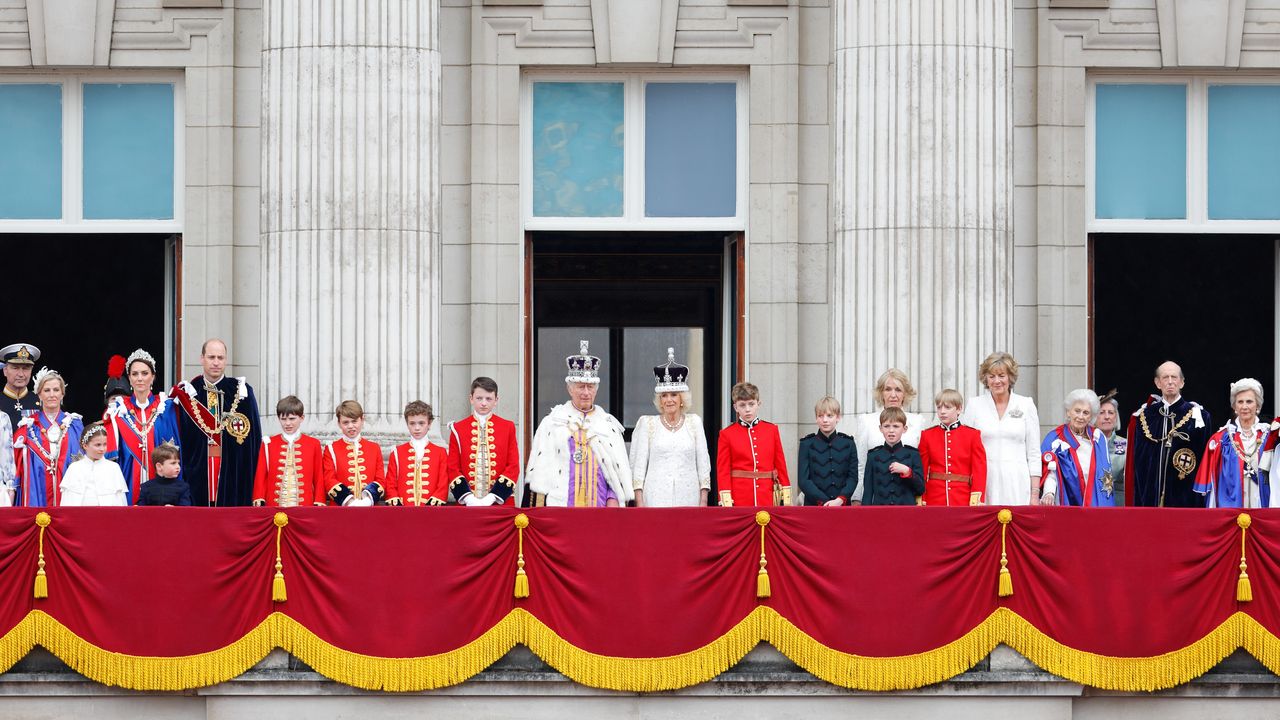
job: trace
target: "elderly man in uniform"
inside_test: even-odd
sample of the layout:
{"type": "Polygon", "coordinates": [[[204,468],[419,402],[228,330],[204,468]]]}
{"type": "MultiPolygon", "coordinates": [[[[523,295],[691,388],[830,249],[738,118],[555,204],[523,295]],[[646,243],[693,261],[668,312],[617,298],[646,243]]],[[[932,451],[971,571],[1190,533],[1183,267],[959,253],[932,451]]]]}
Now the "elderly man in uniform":
{"type": "Polygon", "coordinates": [[[183,409],[179,421],[184,478],[190,486],[193,506],[250,506],[252,498],[256,467],[262,438],[259,412],[254,391],[244,377],[226,376],[227,348],[222,340],[214,338],[205,341],[201,349],[202,374],[190,381],[179,382],[169,394],[183,409]]]}
{"type": "Polygon", "coordinates": [[[1175,362],[1167,361],[1156,368],[1154,382],[1160,394],[1150,396],[1149,400],[1133,414],[1128,425],[1128,453],[1125,474],[1125,505],[1141,507],[1205,507],[1205,498],[1192,490],[1196,472],[1210,435],[1214,432],[1209,413],[1198,404],[1182,397],[1181,392],[1185,382],[1182,370],[1175,362]]]}
{"type": "Polygon", "coordinates": [[[541,421],[532,442],[527,477],[531,490],[538,495],[539,504],[574,507],[619,507],[633,498],[631,471],[622,426],[615,418],[594,403],[598,388],[600,359],[588,354],[588,342],[583,339],[580,343],[580,354],[567,357],[568,374],[565,379],[570,401],[556,407],[541,421]]]}
{"type": "Polygon", "coordinates": [[[5,386],[3,390],[3,409],[8,418],[11,427],[16,428],[21,419],[35,412],[39,406],[38,398],[29,388],[34,364],[41,357],[41,351],[35,346],[28,343],[16,343],[0,349],[0,359],[4,364],[5,386]]]}

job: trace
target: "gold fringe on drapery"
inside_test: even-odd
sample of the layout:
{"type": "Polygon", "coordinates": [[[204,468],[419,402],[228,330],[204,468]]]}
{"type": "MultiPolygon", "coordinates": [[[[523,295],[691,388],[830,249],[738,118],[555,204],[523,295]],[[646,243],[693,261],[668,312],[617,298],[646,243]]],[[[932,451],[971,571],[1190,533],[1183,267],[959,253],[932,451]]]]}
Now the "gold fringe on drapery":
{"type": "Polygon", "coordinates": [[[759,642],[768,642],[814,676],[840,686],[871,691],[905,690],[941,682],[971,668],[1001,642],[1007,644],[1041,668],[1074,682],[1109,690],[1150,691],[1176,686],[1201,675],[1241,646],[1274,672],[1280,671],[1280,640],[1246,614],[1237,612],[1203,638],[1183,648],[1153,657],[1120,658],[1079,651],[1053,640],[1008,608],[999,608],[965,635],[933,650],[906,656],[871,657],[849,654],[825,646],[768,607],[760,606],[722,635],[699,648],[674,656],[633,658],[598,655],[572,645],[527,611],[516,608],[482,636],[452,651],[421,657],[381,658],[350,652],[329,644],[288,616],[275,612],[240,639],[215,651],[179,657],[133,656],[107,651],[84,640],[42,611],[34,610],[0,640],[0,671],[8,669],[37,645],[45,647],[76,671],[97,682],[136,690],[175,691],[214,685],[242,674],[279,646],[325,676],[354,687],[397,692],[425,690],[461,683],[492,664],[517,644],[523,644],[557,670],[581,684],[626,692],[650,692],[677,689],[707,681],[734,665],[759,642]]]}

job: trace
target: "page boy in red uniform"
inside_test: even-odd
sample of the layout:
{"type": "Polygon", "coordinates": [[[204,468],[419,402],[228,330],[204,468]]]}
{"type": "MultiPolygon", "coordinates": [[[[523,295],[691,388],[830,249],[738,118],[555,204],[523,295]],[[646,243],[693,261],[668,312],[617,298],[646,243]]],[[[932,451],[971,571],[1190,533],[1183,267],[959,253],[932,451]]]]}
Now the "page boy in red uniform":
{"type": "Polygon", "coordinates": [[[791,504],[791,491],[784,452],[777,425],[758,419],[757,415],[761,402],[758,388],[750,383],[742,382],[734,385],[730,396],[739,419],[719,433],[717,459],[717,480],[720,506],[766,506],[791,504]]]}

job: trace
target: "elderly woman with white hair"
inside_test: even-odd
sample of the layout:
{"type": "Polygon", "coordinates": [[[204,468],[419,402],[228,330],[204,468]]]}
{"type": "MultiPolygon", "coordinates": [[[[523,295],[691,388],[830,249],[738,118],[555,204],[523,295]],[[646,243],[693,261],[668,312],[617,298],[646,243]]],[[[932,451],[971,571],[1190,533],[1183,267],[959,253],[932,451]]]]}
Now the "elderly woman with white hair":
{"type": "Polygon", "coordinates": [[[1070,392],[1065,399],[1066,422],[1048,433],[1041,443],[1043,490],[1040,504],[1086,507],[1114,507],[1117,502],[1110,471],[1110,460],[1106,436],[1091,425],[1091,421],[1098,412],[1100,403],[1098,396],[1090,389],[1077,389],[1070,392]]]}
{"type": "Polygon", "coordinates": [[[1039,502],[1042,470],[1039,451],[1040,431],[1038,411],[1032,398],[1012,392],[1019,375],[1019,365],[1008,352],[993,352],[979,366],[978,378],[988,393],[969,399],[962,418],[964,423],[980,431],[987,456],[987,505],[1027,505],[1039,502]]]}
{"type": "Polygon", "coordinates": [[[868,452],[872,449],[885,443],[880,430],[880,414],[883,409],[893,407],[902,409],[907,419],[901,442],[908,447],[919,447],[921,433],[928,422],[924,415],[906,409],[918,393],[904,372],[896,368],[889,368],[878,378],[873,391],[873,399],[876,409],[872,412],[846,417],[838,429],[854,438],[858,456],[858,482],[851,499],[851,505],[861,505],[865,485],[864,478],[868,452]]]}
{"type": "Polygon", "coordinates": [[[1230,385],[1230,401],[1235,417],[1210,437],[1193,486],[1194,491],[1207,497],[1207,508],[1263,508],[1280,506],[1280,499],[1270,488],[1269,471],[1276,442],[1277,424],[1258,421],[1265,393],[1260,383],[1252,378],[1243,378],[1230,385]]]}
{"type": "Polygon", "coordinates": [[[675,362],[674,348],[667,348],[667,362],[654,368],[656,381],[654,405],[660,414],[639,417],[633,433],[630,454],[635,502],[637,507],[706,506],[710,487],[711,468],[703,423],[697,415],[687,411],[692,407],[692,397],[688,383],[689,367],[675,362]]]}

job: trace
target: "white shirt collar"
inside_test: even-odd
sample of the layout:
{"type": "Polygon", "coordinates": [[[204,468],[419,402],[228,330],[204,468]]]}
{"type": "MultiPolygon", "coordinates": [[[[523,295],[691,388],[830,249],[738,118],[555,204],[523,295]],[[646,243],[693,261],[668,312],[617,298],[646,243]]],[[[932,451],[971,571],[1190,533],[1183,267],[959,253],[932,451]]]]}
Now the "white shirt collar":
{"type": "Polygon", "coordinates": [[[1162,394],[1161,396],[1161,401],[1163,406],[1167,408],[1172,406],[1173,404],[1177,404],[1181,399],[1181,394],[1171,402],[1165,400],[1162,394]]]}
{"type": "Polygon", "coordinates": [[[421,440],[410,437],[409,443],[414,450],[420,455],[429,441],[428,437],[424,436],[421,440]]]}
{"type": "Polygon", "coordinates": [[[492,413],[487,414],[483,415],[478,413],[473,412],[473,416],[478,424],[482,425],[488,421],[492,416],[492,413]]]}
{"type": "Polygon", "coordinates": [[[301,430],[300,430],[292,434],[282,433],[281,436],[287,443],[291,444],[296,443],[299,439],[301,435],[301,430]]]}
{"type": "Polygon", "coordinates": [[[362,439],[362,435],[358,435],[354,438],[347,438],[344,434],[341,439],[349,444],[354,445],[359,444],[362,439]]]}

